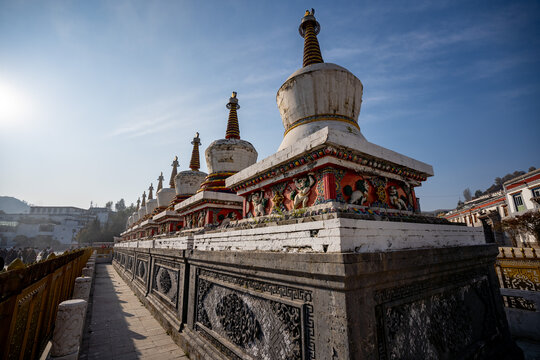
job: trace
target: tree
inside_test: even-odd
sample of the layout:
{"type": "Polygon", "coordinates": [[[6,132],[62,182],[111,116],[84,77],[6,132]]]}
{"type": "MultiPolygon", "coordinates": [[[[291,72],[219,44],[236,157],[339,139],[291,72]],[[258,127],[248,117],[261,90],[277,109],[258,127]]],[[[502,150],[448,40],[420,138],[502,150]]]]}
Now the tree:
{"type": "Polygon", "coordinates": [[[528,172],[530,172],[536,170],[536,167],[532,166],[530,168],[529,166],[528,172]]]}
{"type": "Polygon", "coordinates": [[[465,201],[470,201],[472,198],[471,194],[471,190],[468,188],[467,188],[463,191],[463,195],[465,199],[465,201]]]}
{"type": "Polygon", "coordinates": [[[475,197],[477,198],[483,195],[483,192],[480,190],[476,190],[474,196],[475,197]]]}
{"type": "Polygon", "coordinates": [[[126,208],[125,202],[123,198],[122,197],[115,205],[115,210],[118,212],[124,211],[126,208]]]}
{"type": "Polygon", "coordinates": [[[105,206],[107,209],[107,210],[112,211],[112,207],[113,203],[114,202],[110,201],[108,202],[107,202],[105,206]]]}
{"type": "Polygon", "coordinates": [[[534,211],[530,211],[518,216],[502,220],[500,227],[508,233],[514,242],[517,235],[521,233],[522,234],[526,234],[534,236],[537,242],[540,242],[540,212],[534,211]]]}

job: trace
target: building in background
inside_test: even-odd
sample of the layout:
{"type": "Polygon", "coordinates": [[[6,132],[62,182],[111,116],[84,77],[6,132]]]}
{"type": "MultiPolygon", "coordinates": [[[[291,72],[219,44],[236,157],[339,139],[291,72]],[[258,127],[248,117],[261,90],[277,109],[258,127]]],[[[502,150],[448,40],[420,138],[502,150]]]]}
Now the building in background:
{"type": "Polygon", "coordinates": [[[521,233],[516,235],[513,242],[511,237],[507,234],[503,233],[498,225],[503,220],[519,216],[531,211],[540,211],[540,169],[536,169],[525,174],[505,182],[502,190],[484,195],[466,202],[455,209],[448,212],[443,217],[452,222],[465,224],[472,227],[483,227],[486,234],[486,238],[501,245],[506,245],[522,247],[539,246],[538,242],[533,235],[521,233]]]}
{"type": "Polygon", "coordinates": [[[0,214],[0,247],[6,247],[17,246],[17,239],[37,239],[36,243],[45,246],[49,244],[56,244],[60,248],[66,248],[72,245],[77,234],[82,228],[95,219],[99,221],[101,226],[108,221],[109,211],[107,208],[95,208],[83,209],[75,207],[63,206],[31,206],[28,214],[0,214]]]}

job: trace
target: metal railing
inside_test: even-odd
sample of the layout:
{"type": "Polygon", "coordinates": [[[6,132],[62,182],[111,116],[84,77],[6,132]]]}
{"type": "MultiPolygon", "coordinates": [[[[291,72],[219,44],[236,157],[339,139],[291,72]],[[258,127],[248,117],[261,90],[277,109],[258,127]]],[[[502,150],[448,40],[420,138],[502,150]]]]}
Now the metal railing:
{"type": "Polygon", "coordinates": [[[500,247],[495,266],[499,281],[504,301],[506,307],[538,312],[540,310],[535,300],[538,296],[540,289],[540,260],[538,252],[535,248],[526,248],[500,247]],[[504,289],[518,290],[520,291],[507,291],[504,289]]]}
{"type": "Polygon", "coordinates": [[[80,276],[83,268],[94,250],[88,248],[65,253],[59,256],[21,268],[0,273],[0,359],[37,359],[52,336],[58,305],[71,297],[76,277],[80,276]]]}

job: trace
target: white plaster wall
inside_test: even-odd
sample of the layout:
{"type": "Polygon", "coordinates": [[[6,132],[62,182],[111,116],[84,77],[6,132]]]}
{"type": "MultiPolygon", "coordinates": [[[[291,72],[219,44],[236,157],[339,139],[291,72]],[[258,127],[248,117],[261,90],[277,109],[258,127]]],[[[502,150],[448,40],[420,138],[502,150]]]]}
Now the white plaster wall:
{"type": "Polygon", "coordinates": [[[176,193],[175,189],[169,188],[161,188],[157,193],[157,203],[158,207],[165,207],[169,206],[170,202],[175,198],[176,193]]]}
{"type": "Polygon", "coordinates": [[[257,152],[251,143],[240,139],[220,139],[211,143],[205,152],[205,156],[209,173],[222,172],[237,172],[245,168],[254,164],[257,160],[257,152]]]}
{"type": "Polygon", "coordinates": [[[151,200],[147,200],[146,205],[146,214],[151,214],[157,206],[157,199],[149,199],[151,200]]]}
{"type": "Polygon", "coordinates": [[[139,219],[142,219],[146,214],[146,207],[142,207],[141,205],[141,207],[138,211],[138,215],[139,219]]]}
{"type": "Polygon", "coordinates": [[[175,178],[175,189],[177,195],[190,195],[195,194],[200,187],[201,184],[205,179],[207,175],[206,173],[199,171],[187,170],[189,171],[183,171],[177,174],[175,178]]]}
{"type": "MultiPolygon", "coordinates": [[[[333,219],[287,225],[276,225],[251,229],[235,230],[228,229],[223,231],[209,232],[193,236],[193,249],[209,251],[256,251],[303,252],[355,252],[360,253],[425,248],[436,248],[485,244],[483,229],[462,226],[376,221],[338,218],[333,219]]],[[[175,240],[171,237],[170,241],[163,239],[163,246],[173,246],[174,241],[180,241],[179,247],[185,246],[186,238],[179,238],[175,240]]]]}

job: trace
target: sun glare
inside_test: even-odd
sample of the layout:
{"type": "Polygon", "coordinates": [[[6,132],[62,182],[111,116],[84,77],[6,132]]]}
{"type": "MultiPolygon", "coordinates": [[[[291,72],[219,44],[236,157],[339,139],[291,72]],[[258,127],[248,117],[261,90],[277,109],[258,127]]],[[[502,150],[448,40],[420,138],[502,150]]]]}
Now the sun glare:
{"type": "Polygon", "coordinates": [[[0,127],[4,128],[9,127],[15,127],[25,121],[25,119],[29,116],[31,108],[30,107],[30,103],[27,96],[20,90],[1,80],[0,81],[0,127]]]}

